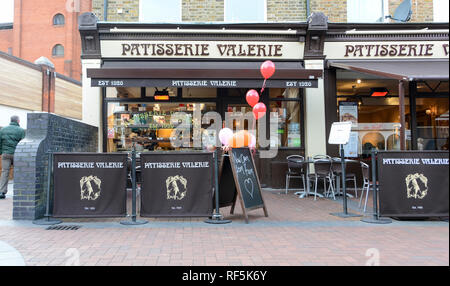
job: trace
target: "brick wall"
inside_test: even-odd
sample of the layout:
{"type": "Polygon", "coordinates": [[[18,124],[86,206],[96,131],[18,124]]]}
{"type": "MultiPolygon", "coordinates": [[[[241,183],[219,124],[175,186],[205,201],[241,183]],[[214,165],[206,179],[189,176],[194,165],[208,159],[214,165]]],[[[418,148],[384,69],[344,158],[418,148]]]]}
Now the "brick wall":
{"type": "MultiPolygon", "coordinates": [[[[412,0],[412,9],[413,13],[410,22],[432,22],[433,20],[433,0],[412,0]]],[[[396,8],[398,7],[403,0],[390,0],[389,3],[389,13],[393,16],[396,8]]]]}
{"type": "Polygon", "coordinates": [[[205,22],[220,21],[224,21],[224,0],[182,0],[182,21],[195,22],[205,22]]]}
{"type": "Polygon", "coordinates": [[[287,22],[291,21],[304,22],[306,21],[306,0],[267,0],[267,20],[270,22],[287,22]]]}
{"type": "Polygon", "coordinates": [[[14,161],[14,185],[13,208],[13,219],[22,220],[31,220],[41,218],[45,214],[46,208],[46,199],[48,163],[48,157],[47,150],[62,152],[97,152],[97,146],[98,128],[89,125],[52,114],[46,113],[29,113],[28,117],[26,137],[17,145],[14,161]]]}
{"type": "Polygon", "coordinates": [[[0,51],[7,53],[12,52],[13,42],[13,28],[3,29],[0,24],[0,51]]]}
{"type": "MultiPolygon", "coordinates": [[[[108,0],[108,9],[107,20],[110,22],[139,22],[139,0],[108,0]],[[120,8],[122,10],[120,14],[119,12],[120,8]]],[[[100,21],[104,21],[104,0],[92,0],[92,11],[97,17],[100,21]]]]}
{"type": "Polygon", "coordinates": [[[328,17],[328,21],[336,23],[347,22],[347,0],[311,0],[310,9],[311,13],[316,12],[322,12],[328,17]]]}
{"type": "MultiPolygon", "coordinates": [[[[182,20],[186,22],[199,22],[224,21],[224,0],[182,0],[182,20]]],[[[267,0],[267,20],[270,22],[277,22],[306,21],[306,0],[267,0]]],[[[139,0],[109,0],[108,9],[108,21],[133,22],[139,21],[139,0]],[[122,8],[122,13],[118,15],[117,10],[122,8]]],[[[340,22],[347,22],[347,0],[310,0],[310,12],[321,12],[328,16],[329,22],[339,23],[340,22]]],[[[433,22],[433,0],[413,0],[413,16],[411,22],[433,22]]],[[[104,0],[92,0],[93,12],[99,20],[103,20],[103,8],[104,0]]],[[[389,9],[392,15],[396,8],[404,0],[389,0],[389,9]]]]}

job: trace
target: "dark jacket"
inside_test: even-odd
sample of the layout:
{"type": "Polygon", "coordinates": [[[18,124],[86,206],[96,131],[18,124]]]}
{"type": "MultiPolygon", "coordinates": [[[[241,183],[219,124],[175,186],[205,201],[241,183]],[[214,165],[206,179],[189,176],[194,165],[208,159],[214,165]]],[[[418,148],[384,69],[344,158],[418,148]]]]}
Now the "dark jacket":
{"type": "Polygon", "coordinates": [[[25,137],[25,133],[24,129],[21,128],[18,123],[14,122],[11,122],[9,126],[0,129],[0,154],[14,154],[17,144],[25,137]]]}

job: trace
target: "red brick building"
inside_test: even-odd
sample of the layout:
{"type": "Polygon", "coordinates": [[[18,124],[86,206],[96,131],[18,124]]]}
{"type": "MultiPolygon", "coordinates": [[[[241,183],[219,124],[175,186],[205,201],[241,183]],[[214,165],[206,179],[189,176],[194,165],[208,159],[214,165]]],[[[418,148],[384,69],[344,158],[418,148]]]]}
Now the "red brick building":
{"type": "Polygon", "coordinates": [[[42,56],[46,57],[52,61],[55,66],[55,71],[77,80],[81,80],[81,61],[80,59],[81,47],[80,37],[78,31],[78,16],[82,13],[91,11],[92,7],[92,1],[88,0],[14,0],[14,23],[6,24],[0,24],[0,50],[25,60],[33,62],[37,59],[42,56]]]}

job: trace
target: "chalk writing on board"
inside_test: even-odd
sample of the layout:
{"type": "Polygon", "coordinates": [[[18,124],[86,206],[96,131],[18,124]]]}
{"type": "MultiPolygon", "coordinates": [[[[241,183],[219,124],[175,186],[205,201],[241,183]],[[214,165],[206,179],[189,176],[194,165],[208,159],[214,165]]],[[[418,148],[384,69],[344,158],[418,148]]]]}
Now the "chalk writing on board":
{"type": "Polygon", "coordinates": [[[253,169],[248,167],[247,164],[251,162],[249,156],[246,156],[242,154],[239,155],[239,156],[235,158],[236,164],[236,171],[238,175],[241,174],[245,176],[250,176],[254,174],[253,169]]]}

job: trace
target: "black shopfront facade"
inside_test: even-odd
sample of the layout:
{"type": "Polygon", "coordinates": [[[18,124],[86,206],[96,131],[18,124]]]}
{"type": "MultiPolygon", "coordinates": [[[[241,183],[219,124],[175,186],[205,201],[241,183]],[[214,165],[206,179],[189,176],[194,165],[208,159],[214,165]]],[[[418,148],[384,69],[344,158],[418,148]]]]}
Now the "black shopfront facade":
{"type": "MultiPolygon", "coordinates": [[[[448,24],[434,24],[402,23],[400,24],[330,24],[325,37],[324,55],[326,60],[324,73],[327,122],[327,128],[335,121],[350,120],[354,122],[352,130],[355,140],[353,158],[366,159],[372,147],[382,151],[409,150],[448,150],[449,126],[449,51],[448,24]]],[[[337,154],[336,148],[329,144],[326,151],[331,154],[337,154]]]]}
{"type": "MultiPolygon", "coordinates": [[[[265,149],[257,145],[256,163],[262,187],[285,188],[286,157],[295,154],[312,157],[319,154],[338,155],[337,146],[326,144],[332,121],[353,120],[354,143],[348,157],[367,159],[368,150],[373,147],[379,150],[448,150],[448,24],[329,24],[324,14],[315,14],[308,23],[248,24],[166,24],[99,23],[91,13],[80,16],[80,32],[83,46],[82,61],[86,76],[83,80],[84,107],[91,108],[92,112],[83,112],[83,118],[93,115],[92,123],[102,128],[101,152],[119,152],[131,150],[132,142],[137,143],[137,151],[174,150],[167,139],[173,127],[167,116],[179,111],[193,115],[186,119],[194,124],[194,113],[199,112],[203,116],[213,110],[224,119],[226,113],[242,115],[251,111],[251,107],[245,102],[245,94],[250,89],[262,90],[263,81],[259,69],[262,62],[269,59],[275,63],[277,70],[260,96],[268,111],[278,113],[277,140],[269,145],[279,149],[274,158],[260,158],[260,151],[265,149]],[[91,107],[92,98],[97,98],[91,107]]],[[[232,128],[249,128],[249,122],[233,122],[232,128]]],[[[191,134],[192,137],[204,137],[203,131],[209,126],[201,124],[202,134],[191,134]]],[[[191,145],[176,150],[195,150],[191,145]]],[[[269,115],[263,118],[269,127],[269,115]]]]}
{"type": "MultiPolygon", "coordinates": [[[[267,111],[276,113],[279,118],[276,130],[278,140],[269,140],[270,115],[264,117],[267,127],[266,138],[271,144],[262,148],[258,142],[255,160],[263,187],[283,188],[285,173],[287,169],[286,157],[295,154],[305,155],[305,106],[304,101],[306,89],[317,89],[324,73],[322,69],[305,68],[305,56],[317,51],[304,49],[309,39],[308,24],[244,24],[240,25],[200,24],[159,25],[97,22],[93,15],[85,14],[80,17],[80,33],[83,40],[83,62],[96,61],[100,64],[92,68],[85,64],[89,88],[99,88],[100,94],[99,106],[101,118],[98,122],[103,134],[100,144],[102,152],[130,152],[134,142],[137,151],[188,151],[208,148],[204,142],[211,142],[207,129],[211,123],[195,122],[210,112],[215,112],[220,115],[222,127],[227,113],[239,118],[249,114],[252,110],[245,100],[246,92],[251,89],[261,90],[264,81],[260,72],[261,62],[270,59],[275,63],[276,72],[266,83],[266,87],[260,95],[260,101],[266,105],[267,111]],[[185,112],[190,130],[191,141],[201,137],[202,146],[186,145],[174,149],[169,140],[174,127],[170,116],[178,112],[185,112]],[[276,156],[272,158],[260,158],[259,153],[264,149],[277,148],[276,156]],[[196,124],[200,127],[199,131],[192,127],[196,124]]],[[[251,129],[251,121],[233,120],[230,129],[251,129]]]]}

